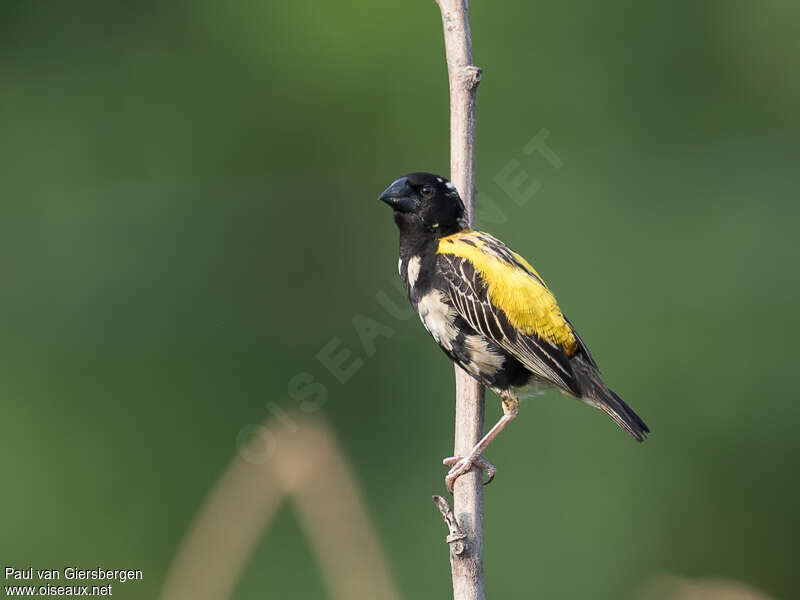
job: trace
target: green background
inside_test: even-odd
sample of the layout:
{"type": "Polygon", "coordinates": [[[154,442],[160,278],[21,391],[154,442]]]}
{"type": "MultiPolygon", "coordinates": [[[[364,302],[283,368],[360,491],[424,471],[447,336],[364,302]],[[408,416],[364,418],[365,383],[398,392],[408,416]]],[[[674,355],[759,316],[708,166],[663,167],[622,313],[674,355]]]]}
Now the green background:
{"type": "MultiPolygon", "coordinates": [[[[3,1],[0,22],[0,481],[0,564],[143,568],[146,581],[124,585],[119,597],[156,597],[179,542],[210,488],[236,452],[237,433],[267,417],[269,402],[290,408],[286,382],[299,371],[311,372],[330,392],[324,408],[353,466],[399,588],[406,598],[448,597],[450,584],[441,523],[427,496],[443,489],[441,458],[452,450],[452,368],[416,321],[393,322],[373,299],[378,290],[394,290],[397,238],[390,212],[375,198],[397,176],[416,169],[448,174],[448,99],[440,17],[433,1],[407,2],[3,1]],[[344,386],[315,358],[318,351],[335,336],[366,363],[344,386]],[[396,331],[367,358],[351,322],[355,313],[373,317],[396,331]]],[[[479,93],[477,171],[478,188],[496,207],[480,223],[529,259],[546,279],[595,355],[608,381],[646,419],[654,434],[640,447],[601,414],[552,392],[523,404],[520,418],[486,454],[501,470],[486,494],[486,579],[491,598],[630,598],[653,575],[728,576],[754,585],[779,598],[792,598],[798,581],[795,540],[800,529],[800,404],[797,391],[798,207],[800,141],[800,5],[790,1],[557,2],[473,2],[475,62],[485,70],[479,93]],[[542,187],[523,207],[515,203],[494,179],[512,160],[542,187]],[[520,151],[543,128],[563,167],[520,151]]],[[[237,587],[235,598],[321,598],[326,589],[292,510],[286,507],[272,524],[237,587]]],[[[496,397],[488,396],[487,418],[501,414],[496,397]]]]}

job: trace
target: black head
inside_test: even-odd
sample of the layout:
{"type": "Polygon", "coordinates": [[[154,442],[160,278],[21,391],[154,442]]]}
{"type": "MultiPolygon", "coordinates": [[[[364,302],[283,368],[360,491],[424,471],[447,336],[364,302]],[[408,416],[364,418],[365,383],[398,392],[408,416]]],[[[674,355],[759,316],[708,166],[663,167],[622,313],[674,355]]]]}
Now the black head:
{"type": "Polygon", "coordinates": [[[418,172],[408,174],[394,181],[381,195],[379,199],[385,202],[393,208],[396,223],[401,230],[405,229],[424,230],[440,236],[446,236],[467,228],[466,210],[455,187],[443,177],[428,173],[418,172]]]}

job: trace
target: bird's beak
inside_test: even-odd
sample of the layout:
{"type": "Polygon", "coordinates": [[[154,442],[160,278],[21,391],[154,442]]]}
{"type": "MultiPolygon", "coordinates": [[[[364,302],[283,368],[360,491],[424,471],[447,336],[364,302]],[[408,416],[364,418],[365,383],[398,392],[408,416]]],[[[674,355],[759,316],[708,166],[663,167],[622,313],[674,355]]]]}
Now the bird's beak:
{"type": "Polygon", "coordinates": [[[402,212],[414,212],[417,208],[417,203],[413,189],[410,186],[406,177],[402,177],[391,184],[381,195],[379,199],[391,206],[395,211],[402,212]]]}

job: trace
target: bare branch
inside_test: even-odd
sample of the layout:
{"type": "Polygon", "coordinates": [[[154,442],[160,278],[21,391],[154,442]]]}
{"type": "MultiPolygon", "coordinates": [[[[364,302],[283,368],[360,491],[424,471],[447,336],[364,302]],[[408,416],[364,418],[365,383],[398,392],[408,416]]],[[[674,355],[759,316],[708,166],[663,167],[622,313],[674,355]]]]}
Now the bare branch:
{"type": "MultiPolygon", "coordinates": [[[[450,179],[458,190],[467,209],[470,225],[474,224],[475,194],[474,160],[475,156],[476,94],[482,71],[473,64],[468,0],[437,0],[442,15],[446,56],[449,77],[451,146],[450,151],[450,179]]],[[[483,498],[481,474],[476,468],[456,480],[454,492],[454,517],[457,531],[466,537],[451,545],[451,569],[455,600],[485,600],[482,554],[483,550],[483,498]]],[[[456,365],[456,404],[454,455],[466,455],[481,437],[484,423],[483,388],[456,365]]]]}

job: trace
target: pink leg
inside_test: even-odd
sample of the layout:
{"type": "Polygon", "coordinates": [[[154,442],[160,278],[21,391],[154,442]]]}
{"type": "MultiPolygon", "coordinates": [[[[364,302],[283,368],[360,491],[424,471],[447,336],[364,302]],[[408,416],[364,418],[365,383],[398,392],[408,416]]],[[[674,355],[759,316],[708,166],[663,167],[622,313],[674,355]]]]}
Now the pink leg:
{"type": "Polygon", "coordinates": [[[464,457],[455,456],[444,459],[443,464],[452,467],[445,478],[446,487],[452,494],[455,480],[475,466],[486,472],[488,476],[487,484],[492,481],[496,473],[496,468],[483,458],[481,454],[489,444],[518,414],[518,403],[514,402],[513,407],[509,409],[472,449],[468,455],[464,457]]]}

